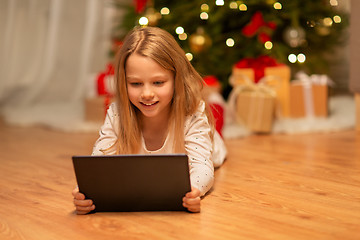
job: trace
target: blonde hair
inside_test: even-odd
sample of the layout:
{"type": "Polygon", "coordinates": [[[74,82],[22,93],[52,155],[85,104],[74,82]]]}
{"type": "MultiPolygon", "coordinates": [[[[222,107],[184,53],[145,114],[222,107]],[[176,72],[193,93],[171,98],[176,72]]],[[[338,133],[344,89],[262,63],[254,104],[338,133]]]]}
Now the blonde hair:
{"type": "MultiPolygon", "coordinates": [[[[155,61],[165,69],[174,73],[174,94],[171,105],[170,119],[169,129],[173,129],[174,142],[173,151],[179,153],[185,151],[184,142],[184,126],[186,117],[195,113],[202,99],[201,94],[203,83],[203,79],[193,67],[186,57],[184,52],[173,37],[166,31],[156,27],[136,27],[126,36],[122,46],[117,54],[115,61],[116,97],[117,106],[120,120],[118,135],[118,139],[116,144],[117,152],[123,154],[138,153],[141,146],[141,124],[139,115],[139,111],[129,100],[127,89],[125,68],[128,57],[133,53],[150,58],[155,61]]],[[[206,105],[205,109],[212,127],[213,119],[208,107],[206,105]]]]}

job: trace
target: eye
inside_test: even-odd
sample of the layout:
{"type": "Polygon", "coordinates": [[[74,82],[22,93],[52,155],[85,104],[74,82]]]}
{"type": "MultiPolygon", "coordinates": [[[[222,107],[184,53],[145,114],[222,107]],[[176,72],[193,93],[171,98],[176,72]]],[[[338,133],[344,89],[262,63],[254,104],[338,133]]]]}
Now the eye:
{"type": "Polygon", "coordinates": [[[134,87],[141,86],[142,83],[138,82],[130,82],[129,84],[134,87]]]}
{"type": "Polygon", "coordinates": [[[164,81],[156,81],[152,83],[155,85],[160,86],[164,84],[166,82],[164,81]]]}

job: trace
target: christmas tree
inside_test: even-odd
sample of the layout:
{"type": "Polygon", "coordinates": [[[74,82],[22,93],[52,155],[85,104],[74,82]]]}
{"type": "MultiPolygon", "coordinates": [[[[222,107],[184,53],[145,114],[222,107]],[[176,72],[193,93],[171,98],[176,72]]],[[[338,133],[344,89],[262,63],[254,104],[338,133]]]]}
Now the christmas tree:
{"type": "Polygon", "coordinates": [[[193,65],[201,75],[215,75],[222,83],[223,87],[228,87],[228,79],[235,63],[244,58],[254,58],[264,55],[270,56],[281,62],[290,66],[293,74],[302,69],[309,74],[327,74],[329,69],[329,60],[325,57],[346,40],[345,30],[348,25],[348,16],[337,7],[337,0],[321,0],[317,1],[309,0],[244,0],[240,1],[208,0],[175,1],[167,0],[135,0],[127,5],[117,3],[118,7],[127,9],[125,17],[120,21],[114,34],[115,39],[120,40],[125,36],[116,32],[126,32],[137,25],[157,26],[166,30],[174,36],[187,54],[193,65]]]}

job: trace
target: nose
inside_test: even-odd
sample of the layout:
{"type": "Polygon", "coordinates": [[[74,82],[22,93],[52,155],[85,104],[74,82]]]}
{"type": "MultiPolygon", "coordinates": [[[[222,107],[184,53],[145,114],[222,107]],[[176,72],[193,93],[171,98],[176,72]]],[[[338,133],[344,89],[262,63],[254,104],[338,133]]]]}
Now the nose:
{"type": "Polygon", "coordinates": [[[151,99],[155,96],[154,92],[152,88],[148,86],[144,86],[141,96],[142,99],[151,99]]]}

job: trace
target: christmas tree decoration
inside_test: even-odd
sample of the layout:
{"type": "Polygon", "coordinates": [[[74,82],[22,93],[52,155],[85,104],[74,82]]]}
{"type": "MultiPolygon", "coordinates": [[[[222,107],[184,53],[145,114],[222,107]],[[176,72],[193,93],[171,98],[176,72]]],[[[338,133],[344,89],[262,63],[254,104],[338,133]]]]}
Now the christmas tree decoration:
{"type": "Polygon", "coordinates": [[[148,20],[148,25],[151,26],[156,26],[161,17],[161,16],[162,15],[153,8],[151,7],[146,9],[144,17],[145,16],[148,20]]]}
{"type": "Polygon", "coordinates": [[[299,47],[305,44],[306,44],[306,34],[303,28],[301,27],[296,27],[290,26],[284,30],[284,39],[287,44],[291,47],[294,48],[299,47]]]}
{"type": "Polygon", "coordinates": [[[319,24],[316,24],[315,28],[317,33],[322,36],[326,36],[330,34],[331,32],[331,27],[333,23],[332,19],[330,18],[324,18],[319,21],[319,24]]]}
{"type": "Polygon", "coordinates": [[[147,1],[148,0],[134,0],[135,9],[136,13],[142,13],[144,11],[147,1]]]}
{"type": "Polygon", "coordinates": [[[274,9],[277,9],[278,10],[282,9],[282,4],[278,2],[275,2],[273,5],[274,9]]]}
{"type": "Polygon", "coordinates": [[[276,28],[276,24],[273,22],[265,22],[264,20],[261,12],[256,12],[252,17],[250,23],[245,26],[242,30],[242,33],[247,37],[252,37],[257,34],[258,34],[258,38],[261,43],[264,43],[268,41],[272,41],[270,35],[272,31],[270,30],[274,30],[276,28]]]}
{"type": "Polygon", "coordinates": [[[240,4],[239,6],[239,10],[242,11],[247,11],[247,5],[243,3],[244,4],[240,4]]]}
{"type": "Polygon", "coordinates": [[[146,16],[146,11],[149,7],[154,9],[150,15],[154,15],[154,11],[162,16],[153,22],[148,19],[147,25],[154,25],[164,29],[173,35],[185,52],[198,72],[202,75],[213,75],[218,78],[224,89],[224,95],[232,91],[228,81],[234,64],[244,58],[256,58],[263,55],[268,55],[280,62],[289,64],[293,75],[301,69],[309,74],[330,74],[330,64],[333,59],[329,59],[329,53],[343,44],[347,38],[345,30],[349,24],[348,14],[340,9],[336,0],[324,0],[320,1],[302,0],[280,1],[282,0],[212,1],[197,0],[187,1],[155,0],[138,0],[129,5],[119,4],[117,6],[125,9],[126,15],[122,18],[114,32],[119,34],[115,37],[121,40],[127,31],[139,24],[139,19],[146,16]],[[178,34],[175,30],[180,26],[184,29],[184,33],[178,34]],[[140,12],[140,6],[144,3],[145,8],[140,12]],[[197,33],[198,28],[203,29],[201,34],[197,33]],[[301,52],[307,58],[298,57],[301,52]]]}
{"type": "Polygon", "coordinates": [[[205,33],[203,28],[199,27],[196,32],[189,37],[190,46],[191,50],[195,53],[200,53],[202,52],[211,46],[212,42],[209,36],[205,33]]]}
{"type": "Polygon", "coordinates": [[[170,14],[170,9],[166,7],[163,7],[163,9],[162,7],[160,11],[161,15],[166,15],[170,14]]]}

